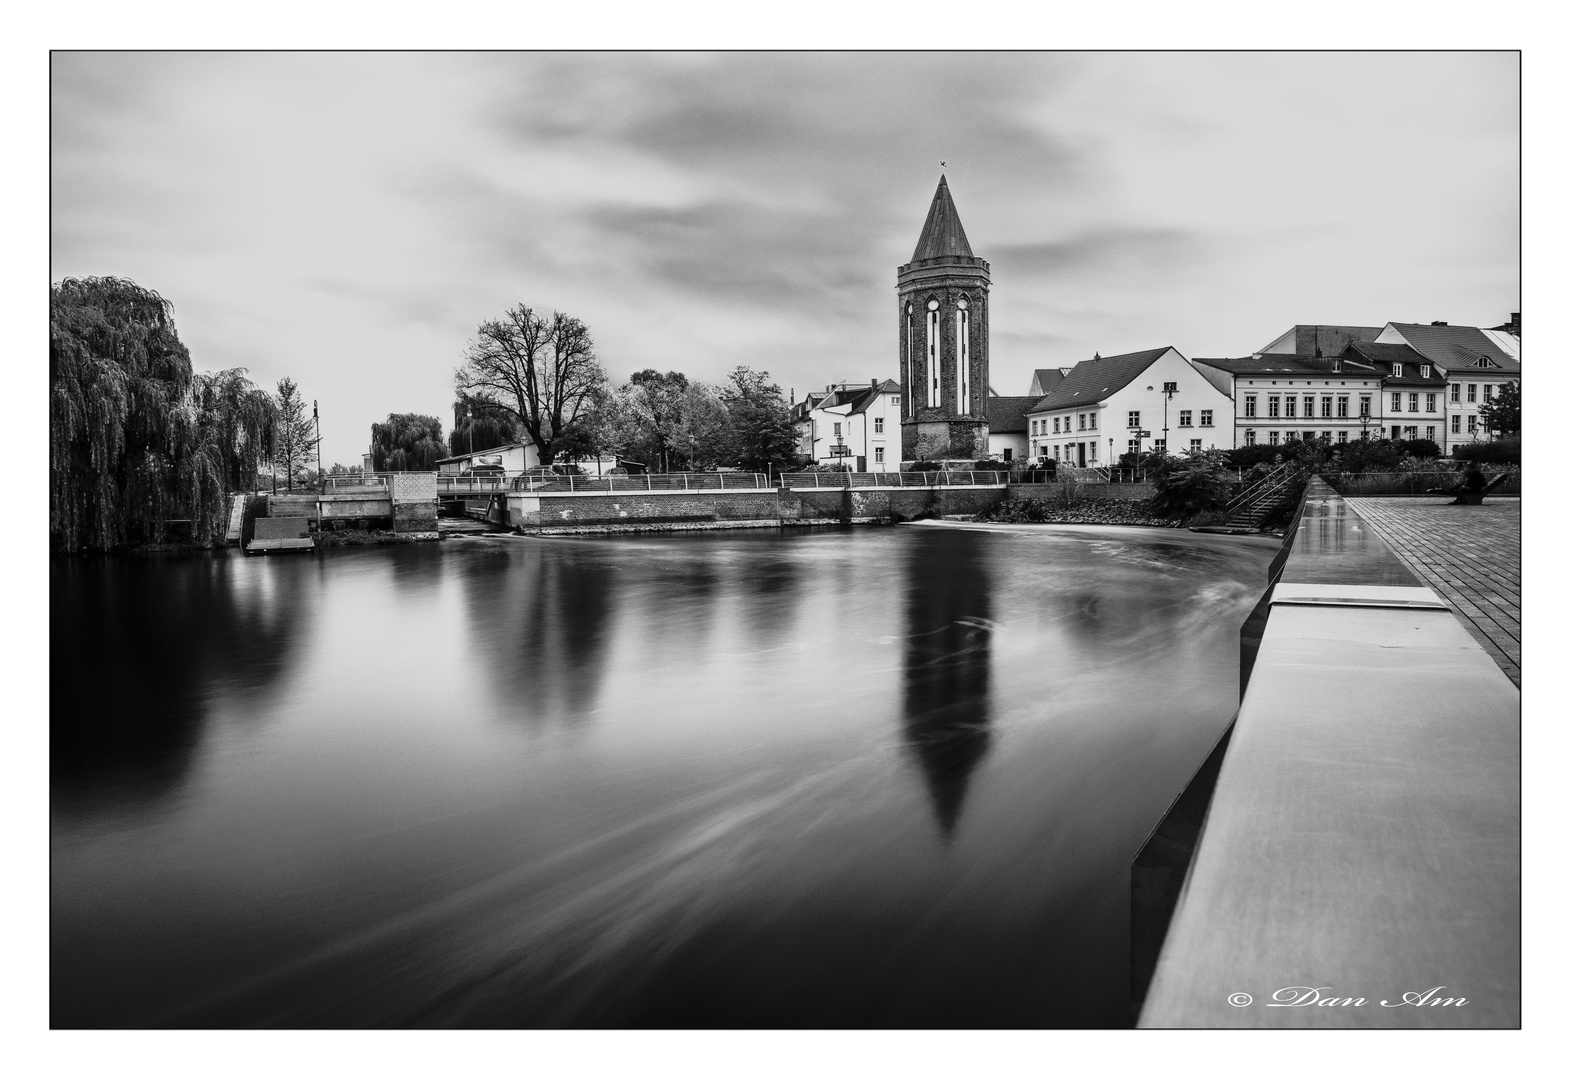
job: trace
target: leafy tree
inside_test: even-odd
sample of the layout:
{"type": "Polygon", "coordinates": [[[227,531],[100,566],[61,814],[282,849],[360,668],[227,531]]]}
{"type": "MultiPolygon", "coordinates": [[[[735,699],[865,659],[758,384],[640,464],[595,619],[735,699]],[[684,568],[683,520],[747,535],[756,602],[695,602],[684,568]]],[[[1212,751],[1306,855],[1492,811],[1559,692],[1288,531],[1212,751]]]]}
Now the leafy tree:
{"type": "Polygon", "coordinates": [[[1503,435],[1517,435],[1521,431],[1519,383],[1513,381],[1500,386],[1498,394],[1479,406],[1479,415],[1486,430],[1492,434],[1503,435]]]}
{"type": "Polygon", "coordinates": [[[287,486],[291,491],[296,478],[304,481],[315,451],[317,437],[315,421],[306,414],[306,403],[292,379],[286,377],[279,380],[274,401],[276,416],[273,432],[273,459],[275,467],[282,467],[287,486]]]}
{"type": "Polygon", "coordinates": [[[770,382],[767,371],[756,372],[745,366],[737,366],[729,375],[729,385],[722,388],[719,395],[729,417],[732,438],[731,455],[741,468],[753,471],[764,471],[769,464],[778,465],[794,461],[796,436],[788,404],[784,399],[779,386],[770,382]]]}
{"type": "Polygon", "coordinates": [[[520,442],[520,433],[516,418],[503,408],[490,401],[460,394],[454,404],[454,416],[453,429],[449,439],[449,455],[455,456],[520,442]]]}
{"type": "Polygon", "coordinates": [[[438,418],[421,414],[389,414],[386,422],[371,424],[371,449],[373,469],[377,471],[418,471],[435,470],[437,461],[446,455],[447,447],[442,440],[441,423],[438,418]]]}
{"type": "Polygon", "coordinates": [[[482,323],[469,347],[466,362],[454,372],[457,392],[491,403],[512,417],[537,448],[543,463],[552,462],[559,437],[591,405],[606,383],[589,330],[579,319],[556,311],[547,318],[521,303],[497,319],[482,323]]]}
{"type": "Polygon", "coordinates": [[[233,401],[240,415],[229,416],[230,401],[221,392],[198,398],[189,353],[176,332],[170,303],[156,293],[124,278],[66,278],[50,288],[50,532],[52,546],[65,551],[112,548],[136,537],[156,538],[170,518],[190,518],[195,536],[211,539],[225,526],[226,448],[242,460],[261,414],[248,411],[256,404],[236,382],[233,401]]]}
{"type": "Polygon", "coordinates": [[[272,397],[245,378],[246,368],[234,368],[213,373],[195,372],[192,387],[193,401],[202,442],[213,447],[220,457],[222,474],[227,491],[253,488],[264,461],[268,460],[268,445],[278,415],[272,397]]]}
{"type": "Polygon", "coordinates": [[[1233,474],[1225,451],[1219,450],[1190,451],[1182,457],[1164,456],[1155,464],[1152,475],[1153,487],[1152,509],[1164,517],[1186,517],[1195,513],[1225,509],[1232,494],[1233,474]]]}
{"type": "Polygon", "coordinates": [[[680,398],[678,419],[670,443],[673,459],[681,467],[709,471],[721,465],[734,463],[736,456],[731,421],[725,404],[711,388],[695,382],[687,385],[680,398]]]}

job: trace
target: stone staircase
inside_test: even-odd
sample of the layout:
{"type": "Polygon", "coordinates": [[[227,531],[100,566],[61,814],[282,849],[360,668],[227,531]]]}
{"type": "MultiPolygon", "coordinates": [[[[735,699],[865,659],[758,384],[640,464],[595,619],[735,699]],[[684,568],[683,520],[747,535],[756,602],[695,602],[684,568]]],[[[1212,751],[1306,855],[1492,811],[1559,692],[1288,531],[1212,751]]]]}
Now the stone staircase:
{"type": "Polygon", "coordinates": [[[236,545],[240,543],[242,536],[246,495],[242,494],[230,495],[230,506],[228,524],[225,536],[225,542],[229,545],[236,545]]]}

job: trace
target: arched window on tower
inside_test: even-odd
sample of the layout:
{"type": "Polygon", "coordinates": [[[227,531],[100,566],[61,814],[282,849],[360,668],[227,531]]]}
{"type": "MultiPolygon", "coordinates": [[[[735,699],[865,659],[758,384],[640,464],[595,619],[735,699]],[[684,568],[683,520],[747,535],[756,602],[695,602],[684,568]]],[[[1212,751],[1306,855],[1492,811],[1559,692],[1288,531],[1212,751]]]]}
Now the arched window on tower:
{"type": "Polygon", "coordinates": [[[905,336],[904,349],[906,369],[905,374],[905,384],[909,391],[904,395],[908,403],[903,407],[906,414],[914,418],[918,369],[915,361],[914,338],[914,306],[908,302],[905,307],[905,336]]]}
{"type": "Polygon", "coordinates": [[[968,301],[963,297],[958,300],[955,320],[956,340],[956,371],[954,384],[957,388],[956,412],[961,415],[970,415],[969,380],[969,320],[968,301]]]}
{"type": "Polygon", "coordinates": [[[933,409],[941,406],[941,387],[939,357],[939,303],[937,299],[930,299],[928,303],[926,342],[927,352],[928,406],[933,409]]]}

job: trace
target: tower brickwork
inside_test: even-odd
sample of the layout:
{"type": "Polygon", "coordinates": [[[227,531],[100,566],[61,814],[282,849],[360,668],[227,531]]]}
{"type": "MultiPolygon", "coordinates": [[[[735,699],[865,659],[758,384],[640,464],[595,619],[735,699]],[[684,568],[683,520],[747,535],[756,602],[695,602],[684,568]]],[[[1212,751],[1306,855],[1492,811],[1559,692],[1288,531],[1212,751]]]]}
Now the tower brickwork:
{"type": "Polygon", "coordinates": [[[902,460],[973,459],[988,456],[987,400],[989,381],[989,264],[972,253],[945,179],[941,177],[911,261],[897,269],[900,373],[905,392],[902,402],[902,460]]]}

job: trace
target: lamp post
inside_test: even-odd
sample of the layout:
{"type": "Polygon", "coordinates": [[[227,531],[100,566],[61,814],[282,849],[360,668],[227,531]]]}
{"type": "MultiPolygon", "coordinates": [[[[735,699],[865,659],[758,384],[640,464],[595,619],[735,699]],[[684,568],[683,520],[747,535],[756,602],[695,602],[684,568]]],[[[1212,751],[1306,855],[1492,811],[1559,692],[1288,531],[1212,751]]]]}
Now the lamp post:
{"type": "Polygon", "coordinates": [[[1371,419],[1367,402],[1361,402],[1360,413],[1359,417],[1361,425],[1361,440],[1367,441],[1368,426],[1371,419]]]}
{"type": "MultiPolygon", "coordinates": [[[[469,452],[471,459],[473,455],[473,426],[472,421],[473,417],[472,404],[466,404],[466,426],[468,433],[469,452]]],[[[472,459],[469,466],[473,467],[472,459]]]]}
{"type": "Polygon", "coordinates": [[[320,446],[321,438],[318,405],[317,401],[313,398],[313,428],[315,439],[318,470],[318,485],[319,491],[325,490],[325,479],[322,472],[320,446]]]}
{"type": "Polygon", "coordinates": [[[1179,392],[1175,381],[1164,382],[1162,393],[1164,397],[1164,409],[1163,442],[1162,451],[1165,457],[1169,452],[1168,406],[1172,396],[1179,392]]]}

